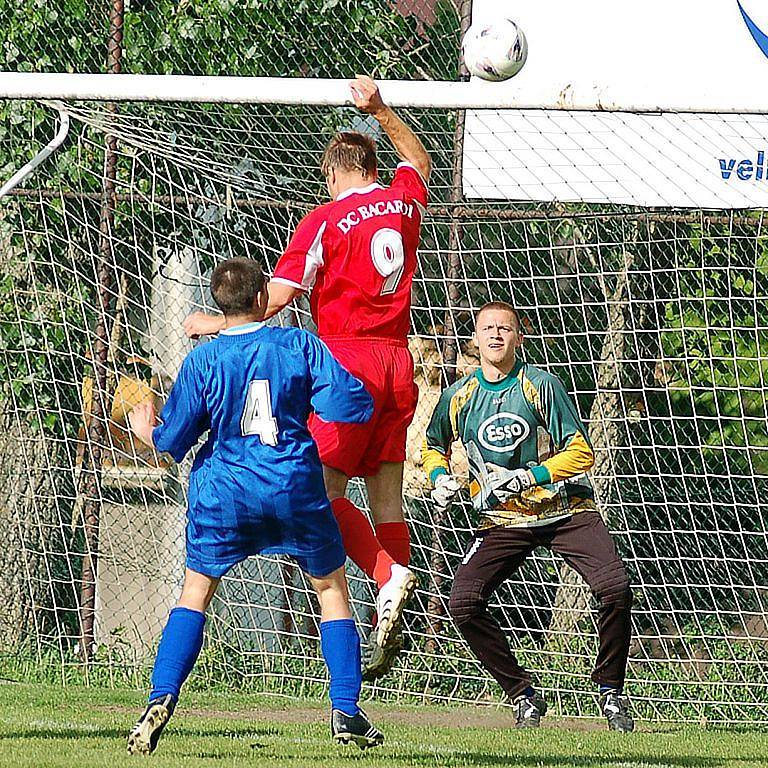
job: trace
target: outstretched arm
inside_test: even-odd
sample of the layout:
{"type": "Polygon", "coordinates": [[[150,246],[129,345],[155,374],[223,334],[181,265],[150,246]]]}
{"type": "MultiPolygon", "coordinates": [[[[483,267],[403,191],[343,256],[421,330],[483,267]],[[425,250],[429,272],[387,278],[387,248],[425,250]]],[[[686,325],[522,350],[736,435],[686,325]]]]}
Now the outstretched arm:
{"type": "MultiPolygon", "coordinates": [[[[226,321],[223,315],[214,315],[201,312],[195,312],[186,317],[183,323],[183,329],[188,338],[197,338],[201,336],[217,334],[224,329],[226,321]]],[[[268,284],[268,303],[264,318],[267,319],[278,313],[299,295],[303,293],[302,289],[279,282],[271,281],[268,284]]]]}
{"type": "Polygon", "coordinates": [[[186,336],[193,339],[208,335],[214,335],[220,332],[225,326],[225,318],[222,314],[215,315],[202,312],[194,312],[186,317],[183,322],[182,326],[186,336]]]}
{"type": "Polygon", "coordinates": [[[268,283],[268,303],[264,319],[268,319],[278,313],[287,306],[298,296],[304,293],[303,289],[278,281],[273,280],[268,283]]]}
{"type": "Polygon", "coordinates": [[[350,84],[355,105],[362,111],[375,117],[392,142],[399,156],[417,169],[425,181],[428,181],[431,170],[431,158],[420,139],[406,123],[390,108],[383,101],[376,84],[370,77],[363,75],[358,75],[350,84]]]}

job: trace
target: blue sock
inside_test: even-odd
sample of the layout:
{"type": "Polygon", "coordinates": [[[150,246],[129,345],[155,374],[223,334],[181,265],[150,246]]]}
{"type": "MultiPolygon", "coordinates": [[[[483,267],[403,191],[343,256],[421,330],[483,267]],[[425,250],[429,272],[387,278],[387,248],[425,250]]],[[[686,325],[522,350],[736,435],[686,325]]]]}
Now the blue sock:
{"type": "Polygon", "coordinates": [[[203,613],[182,607],[176,607],[170,612],[158,649],[151,679],[152,687],[149,699],[150,701],[168,694],[173,695],[174,701],[178,700],[180,689],[190,673],[202,648],[205,617],[203,613]]]}
{"type": "Polygon", "coordinates": [[[599,687],[599,692],[601,696],[609,692],[615,692],[621,695],[623,689],[619,686],[607,685],[601,684],[599,687]]]}
{"type": "Polygon", "coordinates": [[[329,671],[330,679],[330,687],[329,694],[333,708],[352,716],[359,712],[358,703],[362,682],[360,639],[353,619],[341,619],[331,621],[321,622],[320,627],[322,653],[329,671]]]}

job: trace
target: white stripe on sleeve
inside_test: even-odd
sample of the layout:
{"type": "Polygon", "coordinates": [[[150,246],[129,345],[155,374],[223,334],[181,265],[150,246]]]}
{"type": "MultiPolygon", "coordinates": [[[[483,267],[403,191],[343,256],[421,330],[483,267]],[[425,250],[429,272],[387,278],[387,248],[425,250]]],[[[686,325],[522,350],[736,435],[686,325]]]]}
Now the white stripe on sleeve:
{"type": "Polygon", "coordinates": [[[309,290],[314,284],[318,269],[324,264],[322,239],[327,223],[325,220],[319,228],[314,240],[308,250],[306,256],[304,273],[302,279],[302,286],[305,290],[309,290]]]}

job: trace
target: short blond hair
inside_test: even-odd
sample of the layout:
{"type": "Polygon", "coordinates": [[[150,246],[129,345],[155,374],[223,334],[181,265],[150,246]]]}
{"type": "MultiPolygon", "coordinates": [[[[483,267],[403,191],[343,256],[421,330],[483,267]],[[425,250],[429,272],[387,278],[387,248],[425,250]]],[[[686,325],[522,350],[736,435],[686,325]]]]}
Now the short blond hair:
{"type": "Polygon", "coordinates": [[[359,132],[340,132],[334,136],[325,148],[320,165],[323,175],[327,176],[332,169],[338,169],[344,171],[359,171],[371,177],[375,176],[377,169],[376,144],[372,138],[359,132]]]}
{"type": "Polygon", "coordinates": [[[481,314],[486,311],[493,310],[505,311],[512,315],[516,321],[518,329],[522,328],[521,318],[518,311],[514,306],[507,302],[499,301],[493,301],[485,304],[479,309],[475,317],[475,326],[477,329],[481,314]]]}

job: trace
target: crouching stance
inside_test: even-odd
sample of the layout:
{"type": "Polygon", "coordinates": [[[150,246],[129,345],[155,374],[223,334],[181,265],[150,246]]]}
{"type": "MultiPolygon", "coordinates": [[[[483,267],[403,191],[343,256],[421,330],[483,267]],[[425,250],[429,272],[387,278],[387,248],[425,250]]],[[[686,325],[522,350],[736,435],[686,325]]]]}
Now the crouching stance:
{"type": "Polygon", "coordinates": [[[630,641],[632,596],[627,574],[609,533],[596,508],[587,472],[595,460],[583,425],[562,383],[554,376],[516,358],[523,339],[517,310],[501,301],[483,306],[476,317],[475,337],[482,366],[444,391],[430,421],[424,448],[424,467],[434,488],[431,495],[436,509],[447,511],[460,486],[450,473],[450,446],[459,439],[466,449],[470,470],[470,494],[481,523],[455,576],[448,609],[471,649],[514,704],[518,727],[537,727],[548,706],[533,686],[529,672],[519,665],[501,629],[488,610],[488,601],[502,582],[513,574],[537,546],[557,551],[586,581],[598,601],[599,649],[592,679],[599,687],[601,707],[611,730],[630,731],[635,727],[622,692],[630,641]]]}
{"type": "Polygon", "coordinates": [[[220,337],[193,350],[184,361],[157,426],[151,405],[138,406],[130,415],[131,428],[138,438],[180,461],[207,430],[209,437],[197,453],[189,479],[186,572],[181,598],[169,616],[157,652],[148,707],[128,737],[128,752],[151,754],[177,703],[180,691],[201,650],[207,608],[223,575],[237,563],[256,553],[279,553],[291,556],[307,574],[319,597],[321,649],[330,673],[331,725],[333,739],[366,748],[384,740],[358,707],[361,679],[360,641],[349,607],[344,565],[346,557],[339,531],[327,498],[317,449],[308,432],[307,421],[311,410],[330,422],[365,422],[372,414],[372,401],[361,382],[344,371],[319,339],[299,329],[266,327],[261,321],[268,302],[265,281],[258,264],[247,259],[231,259],[220,264],[212,274],[211,291],[227,322],[220,337]]]}

